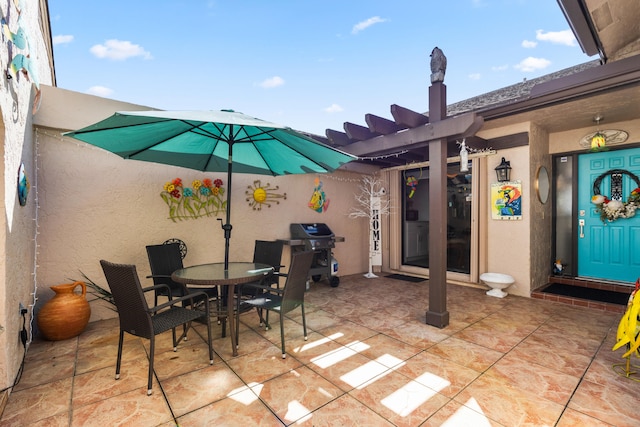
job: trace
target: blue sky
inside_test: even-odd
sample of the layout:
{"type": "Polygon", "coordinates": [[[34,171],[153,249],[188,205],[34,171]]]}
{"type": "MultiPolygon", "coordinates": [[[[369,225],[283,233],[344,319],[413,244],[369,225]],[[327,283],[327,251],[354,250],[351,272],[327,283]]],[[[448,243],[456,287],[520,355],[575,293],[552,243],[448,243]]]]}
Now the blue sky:
{"type": "Polygon", "coordinates": [[[449,59],[445,78],[448,104],[598,58],[584,55],[573,36],[556,0],[300,0],[132,0],[87,1],[49,0],[58,87],[166,110],[233,110],[323,136],[327,128],[342,130],[344,121],[365,125],[364,115],[370,113],[391,119],[390,104],[396,104],[421,112],[428,110],[429,54],[437,45],[449,59]]]}

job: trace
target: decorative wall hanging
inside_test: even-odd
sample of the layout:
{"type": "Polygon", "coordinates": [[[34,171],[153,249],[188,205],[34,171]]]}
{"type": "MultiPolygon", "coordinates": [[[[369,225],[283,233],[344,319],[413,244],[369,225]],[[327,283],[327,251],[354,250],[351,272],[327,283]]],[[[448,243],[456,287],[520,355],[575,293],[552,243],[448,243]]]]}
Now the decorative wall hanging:
{"type": "Polygon", "coordinates": [[[273,191],[279,190],[279,186],[271,187],[271,184],[262,185],[260,180],[255,180],[252,185],[248,186],[248,190],[244,192],[248,197],[245,199],[254,210],[261,210],[263,205],[265,205],[270,208],[272,203],[278,204],[281,202],[277,199],[286,199],[286,193],[282,194],[273,193],[273,191]]]}
{"type": "Polygon", "coordinates": [[[464,138],[462,142],[463,143],[459,143],[460,147],[460,172],[468,172],[469,170],[469,162],[468,158],[469,152],[466,146],[466,143],[464,138]]]}
{"type": "Polygon", "coordinates": [[[492,219],[503,220],[522,220],[522,185],[520,181],[493,183],[491,186],[491,209],[492,219]]]}
{"type": "Polygon", "coordinates": [[[18,197],[20,206],[25,206],[27,201],[28,193],[30,188],[30,184],[25,172],[24,164],[21,164],[19,168],[18,177],[18,197]]]}
{"type": "Polygon", "coordinates": [[[26,80],[32,82],[35,88],[35,96],[32,110],[32,114],[36,114],[39,108],[41,99],[41,90],[39,86],[39,80],[37,72],[37,61],[33,59],[31,53],[29,32],[22,17],[21,10],[22,2],[7,2],[8,6],[6,12],[0,9],[2,16],[0,20],[1,29],[7,44],[8,60],[9,62],[5,74],[7,80],[14,80],[19,82],[20,74],[24,75],[26,80]],[[18,17],[15,24],[17,28],[13,32],[10,26],[11,5],[15,6],[18,17]],[[19,50],[19,53],[13,53],[14,47],[19,50]]]}
{"type": "Polygon", "coordinates": [[[419,182],[417,178],[411,175],[406,178],[406,185],[410,190],[409,194],[408,195],[409,198],[413,198],[419,182]]]}
{"type": "Polygon", "coordinates": [[[489,147],[481,149],[477,149],[469,146],[466,143],[466,138],[463,138],[463,142],[457,141],[456,142],[460,149],[459,157],[460,163],[460,172],[469,172],[469,163],[470,155],[473,154],[473,157],[478,157],[481,155],[488,155],[496,153],[489,147]]]}
{"type": "Polygon", "coordinates": [[[600,216],[602,223],[612,222],[619,218],[630,218],[635,216],[635,212],[640,206],[640,179],[634,174],[628,171],[620,169],[612,169],[600,175],[594,180],[593,189],[593,195],[590,201],[596,206],[595,210],[600,216]],[[633,179],[637,187],[630,192],[626,202],[622,200],[622,175],[627,175],[633,179]],[[603,178],[607,176],[611,176],[611,193],[610,198],[601,194],[600,186],[603,178]]]}
{"type": "Polygon", "coordinates": [[[195,180],[191,183],[193,188],[183,186],[181,177],[165,183],[164,188],[160,195],[165,202],[169,207],[169,218],[173,220],[195,219],[206,216],[216,216],[220,213],[225,213],[226,201],[223,197],[225,190],[222,186],[223,182],[220,178],[212,181],[211,179],[195,180]]]}
{"type": "Polygon", "coordinates": [[[308,204],[309,208],[319,213],[326,212],[329,206],[329,201],[326,197],[323,188],[322,190],[323,185],[319,178],[314,179],[314,189],[310,200],[308,204]]]}
{"type": "Polygon", "coordinates": [[[414,196],[418,186],[420,179],[422,179],[422,167],[420,167],[420,174],[418,178],[414,177],[416,176],[410,175],[405,177],[405,184],[409,192],[407,196],[410,200],[414,196]]]}

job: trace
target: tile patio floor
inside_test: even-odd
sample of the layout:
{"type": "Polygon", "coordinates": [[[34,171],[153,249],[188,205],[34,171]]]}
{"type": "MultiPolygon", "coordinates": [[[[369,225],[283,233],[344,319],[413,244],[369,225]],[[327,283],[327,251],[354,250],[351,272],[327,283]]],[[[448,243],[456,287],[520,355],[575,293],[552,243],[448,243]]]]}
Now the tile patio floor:
{"type": "Polygon", "coordinates": [[[239,357],[232,357],[229,338],[220,338],[220,328],[214,324],[216,359],[209,366],[205,342],[195,333],[173,353],[169,331],[158,338],[153,396],[146,396],[147,343],[129,336],[126,340],[121,380],[114,381],[118,329],[116,319],[91,323],[79,337],[59,342],[34,341],[28,350],[23,376],[11,395],[0,422],[0,426],[192,426],[534,426],[640,426],[640,383],[615,374],[611,365],[623,362],[622,351],[612,352],[619,314],[510,295],[503,300],[487,296],[482,289],[448,285],[449,326],[441,330],[424,324],[429,282],[413,283],[385,278],[369,279],[358,276],[342,277],[340,286],[332,289],[324,282],[313,284],[306,297],[309,340],[303,341],[299,310],[285,322],[288,357],[283,361],[280,356],[277,315],[272,315],[273,330],[260,330],[255,311],[242,315],[239,357]]]}

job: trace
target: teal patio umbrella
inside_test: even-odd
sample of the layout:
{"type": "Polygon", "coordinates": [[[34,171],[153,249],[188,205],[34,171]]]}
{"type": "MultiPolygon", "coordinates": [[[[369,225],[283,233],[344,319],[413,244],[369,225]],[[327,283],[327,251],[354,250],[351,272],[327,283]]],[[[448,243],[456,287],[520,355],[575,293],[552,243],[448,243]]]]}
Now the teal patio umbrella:
{"type": "Polygon", "coordinates": [[[227,172],[228,188],[227,192],[226,223],[222,225],[225,238],[225,268],[229,261],[229,241],[231,236],[230,211],[231,186],[233,173],[243,173],[278,176],[291,174],[328,173],[357,158],[351,155],[321,143],[287,127],[255,118],[232,110],[210,111],[160,111],[160,110],[118,112],[101,121],[81,129],[63,134],[112,152],[124,158],[183,167],[205,172],[227,172]]]}

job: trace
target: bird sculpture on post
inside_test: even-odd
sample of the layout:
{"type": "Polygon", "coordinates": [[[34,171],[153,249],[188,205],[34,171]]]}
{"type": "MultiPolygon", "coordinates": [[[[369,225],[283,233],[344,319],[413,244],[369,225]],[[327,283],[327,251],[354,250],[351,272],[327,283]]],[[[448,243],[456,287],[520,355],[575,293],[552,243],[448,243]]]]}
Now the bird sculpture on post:
{"type": "Polygon", "coordinates": [[[435,47],[430,55],[431,59],[430,65],[431,69],[431,83],[443,82],[446,70],[447,60],[441,49],[435,47]]]}

